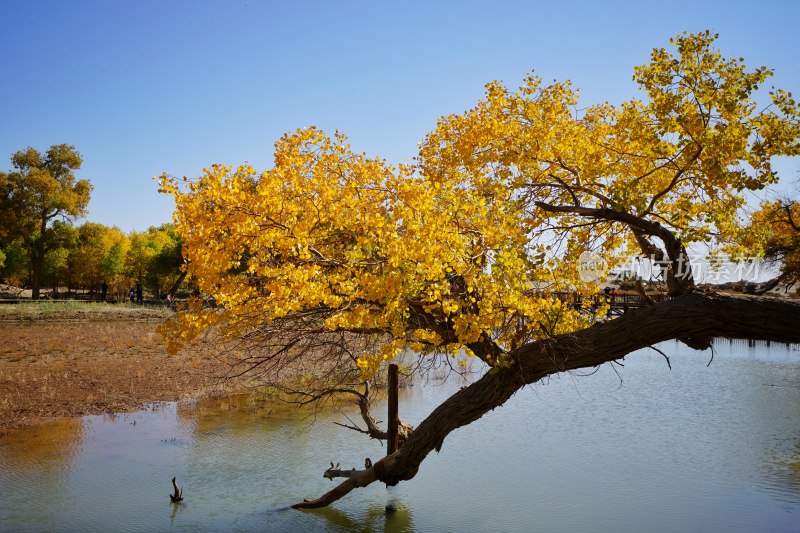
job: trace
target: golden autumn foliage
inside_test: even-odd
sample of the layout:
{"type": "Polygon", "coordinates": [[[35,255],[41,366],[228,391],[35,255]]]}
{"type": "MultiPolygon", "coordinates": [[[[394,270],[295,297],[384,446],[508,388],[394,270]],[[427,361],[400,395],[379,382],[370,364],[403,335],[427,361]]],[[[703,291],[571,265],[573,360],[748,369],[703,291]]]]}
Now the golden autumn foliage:
{"type": "Polygon", "coordinates": [[[605,103],[579,109],[577,92],[568,81],[546,84],[531,74],[516,92],[495,81],[487,85],[485,97],[463,114],[443,117],[424,141],[414,164],[396,166],[352,151],[342,133],[330,137],[313,127],[285,135],[275,144],[274,167],[261,173],[246,165],[235,168],[214,164],[195,180],[161,177],[161,191],[174,196],[176,230],[182,239],[188,266],[207,302],[198,299],[176,317],[168,336],[175,347],[211,328],[232,339],[289,317],[319,324],[325,330],[380,335],[376,347],[358,354],[358,367],[369,376],[381,361],[394,357],[406,345],[417,351],[475,352],[491,365],[504,366],[503,353],[530,341],[586,328],[605,312],[570,305],[563,293],[594,294],[598,283],[581,279],[581,254],[590,250],[611,264],[623,255],[661,250],[672,260],[673,278],[684,246],[729,237],[739,229],[737,214],[744,201],[743,191],[765,188],[778,179],[770,164],[773,156],[798,154],[798,109],[790,93],[773,89],[768,105],[758,108],[757,91],[771,73],[767,68],[747,69],[741,59],[725,59],[713,46],[716,36],[707,33],[678,35],[672,42],[676,50],[655,49],[648,64],[635,68],[633,75],[646,97],[616,105],[605,103]],[[497,349],[484,351],[487,342],[497,349]]]}
{"type": "Polygon", "coordinates": [[[764,256],[766,260],[780,264],[780,273],[774,282],[788,287],[800,282],[800,206],[797,202],[786,200],[764,201],[757,211],[752,214],[749,224],[742,233],[739,244],[751,253],[764,256]]]}

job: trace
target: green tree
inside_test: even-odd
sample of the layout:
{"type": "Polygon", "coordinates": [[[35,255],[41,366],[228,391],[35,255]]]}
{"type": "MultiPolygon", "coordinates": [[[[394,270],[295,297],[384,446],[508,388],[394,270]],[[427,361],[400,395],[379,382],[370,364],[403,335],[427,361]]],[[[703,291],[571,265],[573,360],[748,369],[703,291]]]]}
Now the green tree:
{"type": "Polygon", "coordinates": [[[29,272],[28,261],[25,251],[20,240],[10,240],[2,244],[2,253],[4,257],[4,261],[2,267],[0,267],[0,276],[5,282],[16,286],[21,285],[22,280],[28,277],[29,272]]]}
{"type": "Polygon", "coordinates": [[[124,299],[127,295],[128,284],[123,273],[124,261],[129,245],[129,239],[127,235],[115,227],[111,227],[107,236],[111,243],[111,245],[101,264],[101,269],[104,280],[108,283],[110,292],[117,299],[124,299]]]}
{"type": "Polygon", "coordinates": [[[47,282],[53,290],[53,294],[57,295],[58,287],[66,285],[69,290],[74,282],[75,262],[72,257],[77,246],[79,233],[78,229],[69,224],[59,221],[55,221],[52,228],[51,246],[46,253],[42,268],[41,278],[43,287],[47,282]]]}
{"type": "Polygon", "coordinates": [[[123,264],[123,271],[128,281],[136,283],[143,283],[149,271],[151,262],[156,253],[149,244],[149,241],[147,233],[133,231],[129,236],[129,246],[126,252],[123,264]]]}
{"type": "Polygon", "coordinates": [[[0,177],[0,221],[5,229],[6,237],[19,238],[22,242],[30,261],[30,273],[33,299],[39,299],[42,270],[47,252],[58,245],[53,229],[53,221],[60,220],[70,224],[77,218],[85,214],[92,188],[89,180],[76,178],[74,172],[81,168],[82,158],[78,151],[70,144],[52,145],[44,155],[32,147],[16,152],[11,159],[14,170],[0,177]]]}
{"type": "Polygon", "coordinates": [[[123,257],[122,253],[126,237],[117,227],[110,227],[100,224],[87,222],[78,227],[78,234],[77,245],[72,254],[75,278],[81,287],[90,289],[91,293],[95,294],[103,282],[111,282],[121,273],[123,257]]]}
{"type": "Polygon", "coordinates": [[[161,246],[151,264],[151,272],[148,280],[157,295],[161,293],[161,289],[165,288],[173,296],[186,276],[186,272],[182,268],[184,261],[182,253],[182,240],[176,235],[174,224],[165,224],[158,227],[156,231],[161,246]]]}
{"type": "Polygon", "coordinates": [[[130,236],[130,244],[125,256],[123,270],[129,281],[142,284],[150,289],[157,298],[162,289],[175,286],[178,279],[182,279],[181,266],[182,262],[181,247],[181,242],[172,224],[165,224],[158,227],[151,227],[145,232],[138,233],[134,231],[130,236]]]}

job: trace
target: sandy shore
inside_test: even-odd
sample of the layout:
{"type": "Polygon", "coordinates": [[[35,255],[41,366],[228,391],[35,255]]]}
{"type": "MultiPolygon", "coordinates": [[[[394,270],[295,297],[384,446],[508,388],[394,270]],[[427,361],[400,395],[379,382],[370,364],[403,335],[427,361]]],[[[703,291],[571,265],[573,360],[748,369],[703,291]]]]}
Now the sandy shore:
{"type": "Polygon", "coordinates": [[[167,315],[166,311],[112,306],[100,310],[88,307],[77,309],[68,309],[38,313],[22,308],[0,310],[0,432],[7,428],[34,424],[46,419],[135,410],[150,402],[185,400],[205,395],[232,391],[229,384],[223,387],[219,378],[226,371],[220,364],[189,349],[176,356],[170,356],[164,349],[156,327],[167,315]]]}

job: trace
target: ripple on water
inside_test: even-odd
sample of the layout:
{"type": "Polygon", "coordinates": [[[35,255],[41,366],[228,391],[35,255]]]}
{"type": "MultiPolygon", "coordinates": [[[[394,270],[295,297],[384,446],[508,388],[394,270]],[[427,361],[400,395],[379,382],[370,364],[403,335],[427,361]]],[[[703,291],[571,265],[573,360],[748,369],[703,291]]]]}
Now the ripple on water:
{"type": "MultiPolygon", "coordinates": [[[[315,425],[237,397],[186,406],[163,404],[141,412],[113,417],[87,417],[11,432],[0,440],[0,529],[40,531],[266,530],[339,531],[355,530],[440,531],[631,531],[736,530],[790,531],[800,516],[800,395],[790,384],[800,383],[799,362],[764,355],[726,353],[720,348],[710,368],[705,354],[686,353],[670,342],[660,348],[672,356],[673,371],[668,370],[660,354],[644,351],[627,358],[619,377],[608,365],[590,377],[565,376],[522,390],[501,408],[449,436],[440,453],[431,454],[414,480],[389,490],[377,483],[360,490],[328,509],[311,511],[277,510],[304,498],[317,497],[335,485],[321,475],[331,460],[349,468],[382,456],[382,445],[332,424],[344,418],[340,413],[323,414],[315,425]],[[176,507],[169,502],[172,475],[184,489],[185,504],[176,507]]],[[[416,424],[461,383],[412,387],[401,394],[401,416],[416,424]]]]}

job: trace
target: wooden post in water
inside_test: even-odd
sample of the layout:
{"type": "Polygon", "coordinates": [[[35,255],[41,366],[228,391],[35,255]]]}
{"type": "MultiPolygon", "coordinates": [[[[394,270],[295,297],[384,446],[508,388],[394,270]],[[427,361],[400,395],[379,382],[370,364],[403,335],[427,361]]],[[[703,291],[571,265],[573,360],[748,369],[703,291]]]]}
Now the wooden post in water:
{"type": "Polygon", "coordinates": [[[388,370],[388,414],[387,447],[387,455],[394,453],[398,447],[398,428],[399,424],[398,403],[398,373],[399,367],[395,364],[390,364],[388,370]]]}

